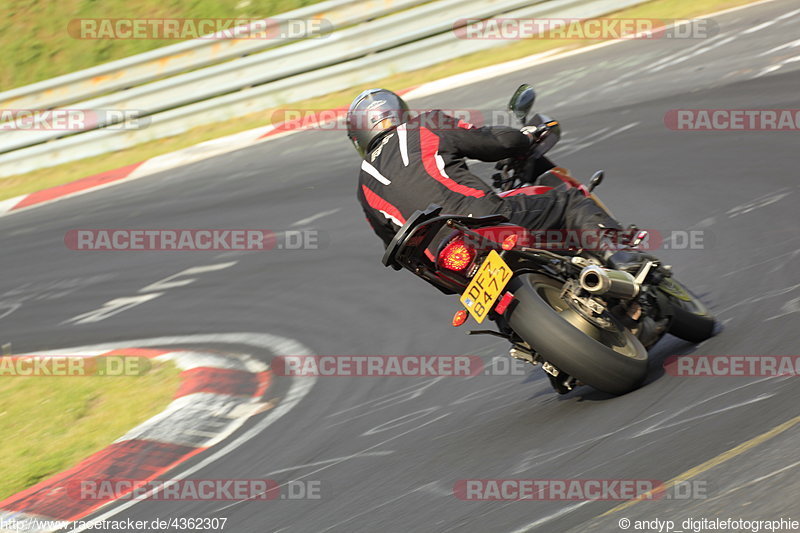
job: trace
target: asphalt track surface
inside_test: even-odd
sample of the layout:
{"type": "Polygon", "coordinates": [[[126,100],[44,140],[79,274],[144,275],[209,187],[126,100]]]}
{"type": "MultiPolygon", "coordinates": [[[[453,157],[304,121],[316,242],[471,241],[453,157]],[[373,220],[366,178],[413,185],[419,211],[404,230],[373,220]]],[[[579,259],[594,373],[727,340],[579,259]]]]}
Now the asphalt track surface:
{"type": "MultiPolygon", "coordinates": [[[[645,387],[617,399],[584,387],[560,397],[552,392],[540,368],[513,376],[481,375],[469,379],[322,378],[292,411],[232,453],[194,472],[191,477],[319,480],[323,499],[306,501],[142,503],[97,514],[115,518],[227,516],[227,532],[379,531],[620,531],[618,519],[748,518],[757,519],[799,518],[796,426],[715,466],[704,467],[692,478],[705,486],[706,498],[644,502],[600,518],[620,502],[466,502],[453,497],[454,482],[472,478],[583,478],[668,480],[796,417],[800,393],[795,378],[680,378],[663,374],[662,359],[673,354],[797,354],[800,337],[798,266],[798,138],[796,132],[677,132],[664,128],[663,113],[674,108],[800,108],[800,64],[797,43],[800,14],[794,1],[780,0],[718,17],[722,32],[712,39],[635,41],[610,46],[412,102],[413,107],[500,108],[519,82],[533,82],[539,90],[538,108],[560,118],[566,135],[553,157],[579,177],[604,167],[608,179],[597,191],[622,221],[662,231],[702,229],[707,235],[705,249],[660,251],[682,280],[702,295],[726,327],[721,334],[697,347],[668,336],[651,351],[653,362],[645,387]]],[[[478,354],[488,362],[507,353],[505,343],[448,326],[457,300],[439,294],[409,273],[382,268],[380,243],[367,227],[354,196],[358,160],[341,132],[313,131],[295,135],[1,219],[0,339],[19,353],[127,339],[233,332],[265,332],[296,339],[319,354],[478,354]],[[317,229],[325,235],[323,249],[236,253],[202,252],[76,252],[64,248],[64,232],[76,228],[220,228],[317,229]],[[236,261],[226,269],[195,275],[196,281],[97,322],[77,324],[68,320],[187,268],[236,261]],[[291,224],[330,211],[315,221],[291,224]]]]}

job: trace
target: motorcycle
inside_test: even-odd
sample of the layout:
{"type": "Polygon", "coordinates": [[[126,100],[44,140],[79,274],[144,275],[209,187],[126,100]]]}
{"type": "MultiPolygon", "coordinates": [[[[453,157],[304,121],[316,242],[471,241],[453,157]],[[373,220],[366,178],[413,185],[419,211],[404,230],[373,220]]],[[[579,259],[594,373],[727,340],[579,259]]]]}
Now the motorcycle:
{"type": "MultiPolygon", "coordinates": [[[[474,330],[469,334],[490,334],[511,342],[510,356],[543,368],[555,390],[563,394],[582,384],[615,395],[622,395],[639,387],[647,375],[648,349],[668,333],[691,342],[700,342],[712,336],[717,322],[700,299],[674,277],[670,266],[648,254],[631,268],[620,269],[581,243],[570,242],[566,232],[562,241],[549,239],[544,247],[536,230],[510,224],[504,215],[473,217],[442,213],[442,207],[431,204],[427,209],[415,212],[398,231],[385,251],[382,261],[385,266],[410,271],[446,294],[459,294],[462,307],[453,317],[453,326],[461,326],[471,315],[480,325],[487,317],[496,324],[497,330],[474,330]]],[[[534,135],[535,142],[528,161],[504,161],[499,164],[500,173],[493,177],[500,196],[520,194],[543,194],[555,186],[579,189],[608,211],[592,192],[603,180],[603,171],[598,171],[586,186],[558,167],[546,172],[529,183],[524,178],[525,164],[544,155],[561,139],[559,122],[532,110],[536,95],[532,86],[524,84],[513,95],[507,109],[534,135]]],[[[619,244],[621,249],[635,249],[648,240],[648,232],[632,227],[619,244]]]]}

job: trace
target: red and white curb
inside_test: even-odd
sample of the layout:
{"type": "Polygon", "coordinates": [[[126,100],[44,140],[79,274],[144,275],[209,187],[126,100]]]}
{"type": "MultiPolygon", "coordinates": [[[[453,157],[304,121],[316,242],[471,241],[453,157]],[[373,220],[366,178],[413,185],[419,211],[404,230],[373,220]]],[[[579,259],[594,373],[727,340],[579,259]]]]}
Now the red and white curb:
{"type": "MultiPolygon", "coordinates": [[[[73,522],[93,513],[114,500],[81,500],[68,495],[68,484],[86,480],[99,481],[117,479],[125,479],[146,481],[160,478],[182,463],[227,439],[253,415],[270,410],[283,414],[309,391],[314,382],[296,383],[278,407],[263,399],[272,378],[268,365],[244,353],[201,351],[182,349],[142,348],[112,349],[108,346],[99,345],[82,349],[47,351],[48,355],[75,355],[90,357],[124,355],[150,358],[156,361],[172,361],[181,371],[182,382],[173,400],[164,411],[134,428],[106,448],[88,457],[75,466],[0,502],[0,523],[25,522],[25,531],[34,532],[54,531],[60,528],[55,521],[73,522]],[[282,405],[289,400],[291,406],[282,405]]],[[[294,341],[264,334],[222,334],[202,336],[189,336],[184,339],[206,338],[206,342],[224,342],[225,338],[268,340],[272,349],[284,347],[290,351],[310,352],[294,341]]],[[[182,337],[156,339],[129,344],[133,346],[167,344],[182,337]]],[[[1,526],[0,531],[16,531],[1,526]]],[[[230,444],[242,444],[243,439],[230,444]]]]}

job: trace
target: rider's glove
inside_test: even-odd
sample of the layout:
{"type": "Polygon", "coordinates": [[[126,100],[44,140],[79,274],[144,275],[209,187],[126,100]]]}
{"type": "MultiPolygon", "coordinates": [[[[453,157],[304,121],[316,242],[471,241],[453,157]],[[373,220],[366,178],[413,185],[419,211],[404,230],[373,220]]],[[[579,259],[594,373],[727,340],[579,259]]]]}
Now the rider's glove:
{"type": "Polygon", "coordinates": [[[521,132],[526,135],[529,139],[531,144],[539,141],[541,135],[547,128],[543,125],[538,126],[526,126],[520,129],[521,132]]]}

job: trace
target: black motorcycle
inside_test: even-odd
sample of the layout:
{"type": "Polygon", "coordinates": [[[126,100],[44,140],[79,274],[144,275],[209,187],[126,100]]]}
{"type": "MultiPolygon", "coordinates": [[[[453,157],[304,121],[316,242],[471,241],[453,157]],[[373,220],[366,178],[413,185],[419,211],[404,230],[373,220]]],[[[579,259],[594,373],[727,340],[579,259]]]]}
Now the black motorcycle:
{"type": "MultiPolygon", "coordinates": [[[[543,367],[555,389],[563,395],[582,383],[611,394],[623,394],[637,388],[647,375],[648,349],[667,333],[694,343],[712,337],[716,321],[701,301],[672,275],[671,267],[649,254],[631,266],[613,269],[608,259],[590,249],[582,235],[577,242],[565,231],[561,241],[550,232],[544,240],[537,231],[510,224],[504,215],[477,217],[449,215],[433,204],[425,210],[415,212],[392,239],[382,260],[384,265],[398,270],[406,268],[446,294],[459,294],[463,308],[452,318],[455,326],[463,324],[470,315],[480,324],[488,317],[497,325],[497,330],[477,330],[470,334],[492,334],[511,342],[510,356],[543,367]]],[[[603,179],[603,172],[597,172],[586,186],[557,169],[545,173],[529,184],[523,178],[526,161],[504,161],[493,182],[502,194],[541,194],[555,186],[580,188],[588,196],[603,179]]],[[[529,161],[542,156],[560,140],[559,122],[532,111],[536,93],[530,85],[521,85],[507,107],[536,137],[529,161]]],[[[635,249],[648,241],[648,233],[632,227],[616,245],[622,250],[635,249]]]]}

